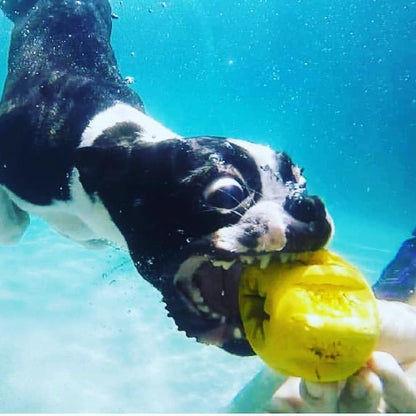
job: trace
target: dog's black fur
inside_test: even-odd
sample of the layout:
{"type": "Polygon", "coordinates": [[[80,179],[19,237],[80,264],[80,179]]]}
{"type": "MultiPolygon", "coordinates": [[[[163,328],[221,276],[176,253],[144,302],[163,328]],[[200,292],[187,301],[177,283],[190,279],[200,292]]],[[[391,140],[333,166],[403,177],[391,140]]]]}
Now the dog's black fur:
{"type": "Polygon", "coordinates": [[[139,273],[161,291],[168,311],[180,329],[202,341],[214,343],[236,354],[250,354],[251,350],[244,336],[238,312],[238,283],[243,261],[254,256],[274,255],[284,259],[282,253],[294,253],[317,249],[325,245],[331,234],[331,222],[322,202],[306,193],[306,184],[299,168],[283,153],[275,153],[267,147],[234,140],[214,137],[182,138],[158,124],[144,114],[142,100],[126,84],[120,74],[110,45],[111,11],[107,0],[2,0],[0,4],[6,14],[14,23],[9,60],[9,70],[0,108],[0,239],[4,244],[17,241],[28,225],[30,212],[44,217],[61,233],[88,246],[111,241],[128,249],[139,273]],[[225,269],[211,262],[232,262],[225,269]]]}
{"type": "Polygon", "coordinates": [[[15,14],[11,8],[16,2],[5,2],[6,12],[15,21],[9,58],[9,74],[4,90],[1,107],[2,112],[0,154],[3,169],[0,177],[6,186],[22,198],[35,204],[44,205],[50,204],[55,199],[69,200],[68,177],[73,169],[76,149],[80,142],[80,138],[90,119],[98,112],[109,107],[116,99],[142,109],[142,101],[123,81],[119,73],[113,52],[108,43],[111,31],[110,6],[105,1],[86,2],[76,7],[75,2],[51,1],[29,1],[28,5],[36,4],[36,9],[29,9],[30,13],[26,17],[25,2],[19,2],[19,13],[15,14]]]}

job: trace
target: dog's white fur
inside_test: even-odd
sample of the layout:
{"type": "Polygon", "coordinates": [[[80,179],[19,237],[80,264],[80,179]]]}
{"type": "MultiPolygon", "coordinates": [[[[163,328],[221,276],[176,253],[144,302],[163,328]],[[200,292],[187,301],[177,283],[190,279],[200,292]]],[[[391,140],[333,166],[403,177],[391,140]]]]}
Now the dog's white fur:
{"type": "Polygon", "coordinates": [[[140,126],[141,132],[140,140],[149,141],[153,142],[181,137],[160,123],[137,109],[127,104],[119,102],[99,113],[92,119],[82,135],[80,147],[87,147],[92,146],[96,138],[107,129],[119,123],[127,122],[131,122],[140,126]]]}
{"type": "Polygon", "coordinates": [[[100,246],[110,242],[122,248],[126,248],[127,246],[123,236],[113,222],[106,209],[99,198],[91,199],[84,190],[79,180],[79,172],[74,168],[70,179],[71,199],[67,201],[55,201],[50,205],[42,206],[29,203],[3,187],[0,190],[0,243],[5,244],[15,243],[21,238],[29,223],[27,211],[45,220],[59,233],[79,243],[92,248],[100,246]]]}
{"type": "MultiPolygon", "coordinates": [[[[93,200],[88,196],[80,182],[78,169],[74,168],[71,174],[70,183],[70,190],[71,198],[67,201],[55,201],[51,204],[46,206],[31,204],[0,185],[0,244],[14,244],[22,237],[29,223],[29,212],[45,220],[57,231],[65,236],[90,248],[97,248],[111,243],[126,250],[127,245],[123,236],[113,222],[107,210],[98,197],[93,200]]],[[[79,147],[85,147],[92,146],[96,138],[100,136],[104,131],[118,123],[129,122],[137,124],[141,129],[140,140],[153,142],[181,137],[147,115],[131,106],[120,102],[99,113],[92,119],[82,135],[82,140],[79,147]]]]}
{"type": "Polygon", "coordinates": [[[20,209],[11,199],[8,192],[0,185],[0,244],[6,245],[15,243],[19,241],[27,227],[29,223],[29,218],[28,214],[20,209]]]}

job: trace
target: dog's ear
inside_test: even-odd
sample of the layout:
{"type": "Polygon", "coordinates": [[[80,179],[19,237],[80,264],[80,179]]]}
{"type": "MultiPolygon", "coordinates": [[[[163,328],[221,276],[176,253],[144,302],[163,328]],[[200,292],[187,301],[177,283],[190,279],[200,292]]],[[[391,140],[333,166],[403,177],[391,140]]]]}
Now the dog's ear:
{"type": "Polygon", "coordinates": [[[130,161],[130,149],[123,146],[116,146],[102,147],[92,146],[90,147],[81,147],[76,150],[75,165],[80,174],[80,179],[87,192],[94,192],[105,187],[111,186],[119,181],[121,177],[125,174],[129,167],[130,161]]]}

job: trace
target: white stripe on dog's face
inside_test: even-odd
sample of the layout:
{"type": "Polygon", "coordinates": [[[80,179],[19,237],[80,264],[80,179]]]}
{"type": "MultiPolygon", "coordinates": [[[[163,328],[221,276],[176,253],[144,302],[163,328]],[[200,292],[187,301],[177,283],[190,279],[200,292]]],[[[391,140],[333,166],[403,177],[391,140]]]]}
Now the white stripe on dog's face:
{"type": "Polygon", "coordinates": [[[92,146],[96,138],[100,136],[106,130],[122,123],[133,123],[137,125],[140,132],[140,140],[154,142],[167,139],[180,138],[177,134],[168,129],[161,124],[137,109],[129,105],[119,102],[94,116],[83,133],[79,147],[85,147],[92,146]]]}
{"type": "Polygon", "coordinates": [[[219,229],[214,235],[214,244],[216,248],[236,253],[244,253],[250,250],[259,252],[276,251],[282,250],[286,243],[285,231],[290,220],[290,216],[284,211],[283,206],[284,202],[290,190],[280,178],[279,173],[278,159],[276,153],[270,147],[236,139],[227,139],[232,143],[246,150],[257,166],[261,181],[261,194],[259,199],[255,205],[246,211],[241,220],[236,224],[219,229]],[[247,247],[243,242],[246,235],[250,234],[247,230],[251,230],[251,234],[254,228],[258,228],[257,246],[253,249],[253,247],[247,247]],[[262,230],[267,228],[267,232],[262,230]]]}
{"type": "Polygon", "coordinates": [[[283,183],[277,183],[275,174],[278,170],[276,153],[268,146],[252,143],[243,140],[233,139],[228,139],[230,142],[235,144],[246,150],[254,160],[258,167],[261,179],[262,187],[262,199],[267,200],[284,200],[287,194],[287,190],[283,183]]]}

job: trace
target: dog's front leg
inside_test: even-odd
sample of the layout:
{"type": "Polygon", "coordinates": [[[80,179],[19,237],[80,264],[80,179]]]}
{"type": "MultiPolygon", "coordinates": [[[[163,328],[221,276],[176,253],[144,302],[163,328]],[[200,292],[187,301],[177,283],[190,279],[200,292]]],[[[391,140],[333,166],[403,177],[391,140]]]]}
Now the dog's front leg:
{"type": "Polygon", "coordinates": [[[28,214],[17,206],[9,197],[5,190],[0,185],[0,244],[14,244],[20,240],[30,222],[28,214]]]}

